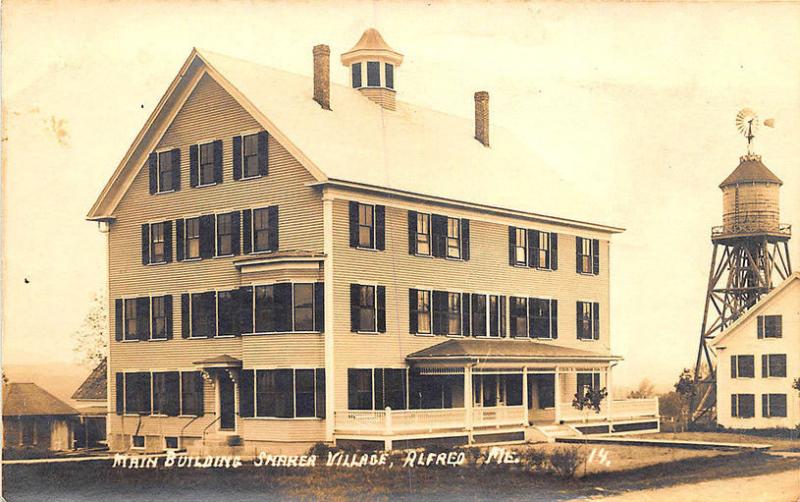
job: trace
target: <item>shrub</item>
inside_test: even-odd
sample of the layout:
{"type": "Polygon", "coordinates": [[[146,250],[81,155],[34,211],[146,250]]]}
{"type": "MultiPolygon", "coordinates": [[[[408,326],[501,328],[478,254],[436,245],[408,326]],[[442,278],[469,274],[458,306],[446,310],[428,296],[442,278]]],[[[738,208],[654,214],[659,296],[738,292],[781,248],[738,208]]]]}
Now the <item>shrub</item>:
{"type": "Polygon", "coordinates": [[[556,449],[549,454],[549,463],[553,471],[560,476],[566,478],[570,478],[574,476],[579,466],[585,460],[585,456],[581,450],[577,447],[565,447],[556,449]]]}
{"type": "Polygon", "coordinates": [[[542,450],[533,448],[529,448],[520,452],[519,455],[521,462],[526,468],[532,471],[544,471],[547,464],[547,453],[542,450]]]}
{"type": "Polygon", "coordinates": [[[337,447],[327,444],[323,442],[317,442],[305,453],[308,455],[315,455],[319,458],[327,458],[329,452],[334,452],[339,451],[337,447]]]}

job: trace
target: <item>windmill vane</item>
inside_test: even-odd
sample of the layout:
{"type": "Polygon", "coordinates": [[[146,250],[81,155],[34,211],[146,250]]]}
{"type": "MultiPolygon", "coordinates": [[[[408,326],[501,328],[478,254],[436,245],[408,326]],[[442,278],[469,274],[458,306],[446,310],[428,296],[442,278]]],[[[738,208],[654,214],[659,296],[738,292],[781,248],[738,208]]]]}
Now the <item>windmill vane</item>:
{"type": "Polygon", "coordinates": [[[756,112],[748,108],[744,108],[737,113],[735,121],[737,129],[747,140],[748,146],[748,154],[752,154],[752,144],[759,127],[762,124],[767,127],[774,128],[774,119],[771,118],[760,121],[756,112]]]}

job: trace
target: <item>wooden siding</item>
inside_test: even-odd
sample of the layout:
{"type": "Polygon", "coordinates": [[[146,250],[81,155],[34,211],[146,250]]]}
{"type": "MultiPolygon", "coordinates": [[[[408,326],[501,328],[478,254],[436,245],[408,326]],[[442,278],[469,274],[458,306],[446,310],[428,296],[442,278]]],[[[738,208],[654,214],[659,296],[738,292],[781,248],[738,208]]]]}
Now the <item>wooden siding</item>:
{"type": "MultiPolygon", "coordinates": [[[[559,232],[559,270],[549,271],[513,267],[508,264],[508,225],[491,222],[485,215],[421,205],[416,210],[470,219],[470,261],[462,261],[413,256],[408,254],[407,209],[390,206],[392,200],[383,201],[386,206],[386,251],[374,251],[349,248],[348,200],[335,200],[333,212],[334,252],[334,293],[336,297],[335,326],[335,405],[339,410],[347,405],[347,367],[403,366],[408,354],[445,341],[448,337],[414,335],[409,333],[408,288],[426,288],[468,292],[496,293],[507,296],[549,297],[558,299],[558,340],[541,342],[606,354],[610,352],[609,291],[609,241],[601,239],[600,254],[600,274],[596,276],[576,274],[575,231],[571,229],[516,223],[521,227],[559,232]],[[350,333],[349,288],[350,283],[377,283],[386,286],[386,333],[376,334],[350,333]],[[578,340],[576,335],[575,304],[577,300],[600,302],[600,339],[596,341],[578,340]]],[[[576,233],[584,238],[597,235],[576,233]]],[[[355,195],[352,200],[365,200],[355,195]]]]}

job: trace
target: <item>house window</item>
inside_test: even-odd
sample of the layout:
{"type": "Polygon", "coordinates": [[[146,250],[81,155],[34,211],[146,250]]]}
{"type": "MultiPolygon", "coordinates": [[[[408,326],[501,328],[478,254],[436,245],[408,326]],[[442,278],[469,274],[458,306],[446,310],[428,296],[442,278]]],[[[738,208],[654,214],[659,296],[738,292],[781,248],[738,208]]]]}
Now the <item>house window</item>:
{"type": "Polygon", "coordinates": [[[142,435],[133,435],[132,438],[132,443],[131,447],[135,449],[144,449],[145,445],[145,437],[142,435]]]}
{"type": "Polygon", "coordinates": [[[174,436],[165,436],[165,449],[169,449],[173,450],[178,449],[179,446],[178,437],[174,436]]]}
{"type": "Polygon", "coordinates": [[[758,338],[782,338],[782,316],[780,315],[757,316],[758,332],[758,338]]]}
{"type": "Polygon", "coordinates": [[[149,415],[151,412],[151,374],[148,372],[140,372],[138,373],[125,373],[124,391],[125,393],[125,413],[140,414],[149,415]]]}
{"type": "Polygon", "coordinates": [[[501,328],[505,322],[503,310],[502,312],[503,305],[502,301],[498,295],[489,295],[489,312],[488,335],[492,337],[497,337],[501,336],[501,328]]]}
{"type": "Polygon", "coordinates": [[[547,299],[530,299],[531,317],[531,338],[548,339],[557,338],[557,306],[557,300],[547,299]]]}
{"type": "Polygon", "coordinates": [[[358,247],[374,249],[374,206],[366,204],[358,204],[358,247]]]}
{"type": "Polygon", "coordinates": [[[526,297],[510,297],[510,328],[512,337],[528,337],[528,302],[526,297]]]}
{"type": "Polygon", "coordinates": [[[351,369],[348,369],[348,409],[355,410],[369,410],[373,409],[373,391],[372,387],[373,381],[371,369],[351,369]]]}
{"type": "Polygon", "coordinates": [[[150,224],[150,263],[166,263],[165,246],[165,223],[156,223],[150,224]]]}
{"type": "Polygon", "coordinates": [[[315,292],[321,292],[322,283],[280,283],[275,285],[255,286],[255,331],[259,333],[300,332],[321,331],[322,326],[317,324],[321,322],[324,315],[322,302],[315,298],[315,292]]]}
{"type": "Polygon", "coordinates": [[[313,369],[305,369],[303,370],[295,370],[295,417],[315,417],[315,378],[313,369]]]}
{"type": "Polygon", "coordinates": [[[253,217],[253,251],[257,252],[273,250],[273,246],[269,238],[270,234],[269,219],[269,208],[261,208],[253,210],[252,219],[253,217]]]}
{"type": "Polygon", "coordinates": [[[199,147],[199,168],[198,172],[199,178],[199,185],[209,185],[215,183],[214,168],[214,142],[202,144],[199,147]]]}
{"type": "Polygon", "coordinates": [[[358,312],[358,331],[369,332],[376,332],[376,315],[375,286],[367,285],[358,285],[358,292],[357,304],[358,312]]]}
{"type": "Polygon", "coordinates": [[[151,300],[152,326],[151,335],[153,339],[167,339],[167,319],[166,298],[162,296],[158,297],[152,297],[151,300]]]}
{"type": "Polygon", "coordinates": [[[237,334],[238,309],[237,298],[233,291],[217,291],[217,323],[218,321],[217,332],[218,336],[233,336],[237,334]]]}
{"type": "Polygon", "coordinates": [[[755,398],[754,394],[731,394],[731,416],[741,418],[751,418],[755,416],[755,398]]]}
{"type": "Polygon", "coordinates": [[[538,238],[538,267],[544,269],[551,269],[551,234],[548,232],[537,232],[538,238]]]}
{"type": "Polygon", "coordinates": [[[519,265],[527,265],[527,235],[525,229],[517,228],[514,229],[515,235],[515,243],[514,264],[519,265]]]}
{"type": "Polygon", "coordinates": [[[314,331],[314,284],[294,284],[294,300],[293,304],[294,312],[294,331],[314,331]]]}
{"type": "Polygon", "coordinates": [[[594,372],[592,373],[577,373],[577,394],[582,396],[586,394],[589,390],[594,389],[600,389],[600,373],[594,372]]]}
{"type": "Polygon", "coordinates": [[[472,336],[487,336],[487,323],[488,319],[487,310],[487,295],[473,294],[471,296],[471,318],[472,336]]]}
{"type": "Polygon", "coordinates": [[[137,299],[124,299],[124,317],[125,321],[124,340],[138,340],[137,311],[137,299]]]}
{"type": "Polygon", "coordinates": [[[787,377],[787,359],[786,354],[764,354],[762,357],[762,377],[787,377]]]}
{"type": "Polygon", "coordinates": [[[367,85],[370,87],[380,87],[380,62],[374,61],[368,61],[367,64],[367,85]]]}
{"type": "Polygon", "coordinates": [[[731,358],[731,378],[754,378],[754,355],[738,355],[740,356],[733,355],[731,358]]]}
{"type": "Polygon", "coordinates": [[[158,192],[161,193],[175,190],[176,186],[175,179],[180,174],[173,169],[173,150],[158,153],[158,192]]]}
{"type": "Polygon", "coordinates": [[[181,372],[181,414],[197,416],[203,414],[203,379],[200,372],[181,372]]]}
{"type": "Polygon", "coordinates": [[[461,323],[462,319],[461,314],[461,293],[448,293],[447,314],[447,335],[461,335],[461,323]]]}
{"type": "Polygon", "coordinates": [[[431,322],[431,295],[430,291],[424,290],[411,290],[416,292],[416,305],[412,314],[416,319],[416,330],[412,332],[422,334],[430,334],[432,329],[431,322]]]}
{"type": "Polygon", "coordinates": [[[225,213],[216,215],[217,243],[217,256],[227,256],[233,254],[233,236],[234,232],[233,223],[233,217],[231,213],[225,213]]]}
{"type": "Polygon", "coordinates": [[[294,418],[294,397],[293,393],[294,383],[293,369],[281,369],[277,370],[256,370],[256,416],[265,417],[294,418]]]}
{"type": "Polygon", "coordinates": [[[355,63],[351,66],[352,76],[352,88],[358,88],[362,86],[361,63],[355,63]]]}
{"type": "Polygon", "coordinates": [[[191,294],[190,314],[191,322],[191,338],[202,338],[211,337],[216,335],[216,292],[207,292],[205,293],[197,293],[191,294]]]}
{"type": "Polygon", "coordinates": [[[258,147],[258,134],[247,135],[242,137],[242,152],[243,174],[245,178],[254,177],[259,176],[258,147]]]}
{"type": "Polygon", "coordinates": [[[577,338],[581,340],[595,340],[599,339],[599,303],[595,302],[587,302],[577,301],[576,307],[577,338]]]}
{"type": "Polygon", "coordinates": [[[407,409],[407,370],[388,368],[360,369],[349,368],[348,373],[348,409],[355,410],[384,410],[387,406],[394,410],[407,409]]]}
{"type": "Polygon", "coordinates": [[[185,255],[186,259],[195,259],[200,258],[200,220],[199,216],[194,218],[185,219],[185,255]]]}
{"type": "Polygon", "coordinates": [[[417,213],[417,218],[416,222],[417,226],[416,233],[416,253],[422,255],[430,255],[431,251],[430,246],[430,214],[422,213],[417,213]]]}
{"type": "Polygon", "coordinates": [[[152,374],[153,384],[153,414],[171,416],[178,416],[180,409],[180,377],[178,372],[156,372],[152,374]]]}
{"type": "Polygon", "coordinates": [[[390,89],[394,89],[393,75],[394,65],[389,63],[385,63],[385,75],[386,87],[390,89]]]}
{"type": "Polygon", "coordinates": [[[787,398],[786,394],[762,394],[762,417],[787,417],[787,398]]]}
{"type": "Polygon", "coordinates": [[[460,258],[461,256],[460,220],[456,218],[447,218],[447,247],[446,256],[449,258],[460,258]]]}
{"type": "Polygon", "coordinates": [[[578,256],[578,268],[580,273],[592,274],[592,239],[579,238],[580,246],[578,256]]]}

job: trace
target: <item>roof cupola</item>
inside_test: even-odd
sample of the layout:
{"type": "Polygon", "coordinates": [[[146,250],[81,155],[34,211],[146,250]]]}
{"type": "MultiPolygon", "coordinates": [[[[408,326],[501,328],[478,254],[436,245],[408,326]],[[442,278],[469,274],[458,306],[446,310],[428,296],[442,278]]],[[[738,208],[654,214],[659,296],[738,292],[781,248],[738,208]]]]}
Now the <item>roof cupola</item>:
{"type": "Polygon", "coordinates": [[[341,63],[350,69],[350,78],[351,86],[359,91],[366,97],[386,109],[395,110],[396,103],[395,94],[395,69],[400,66],[403,60],[403,55],[391,48],[375,28],[367,28],[353,48],[341,55],[341,63]]]}

